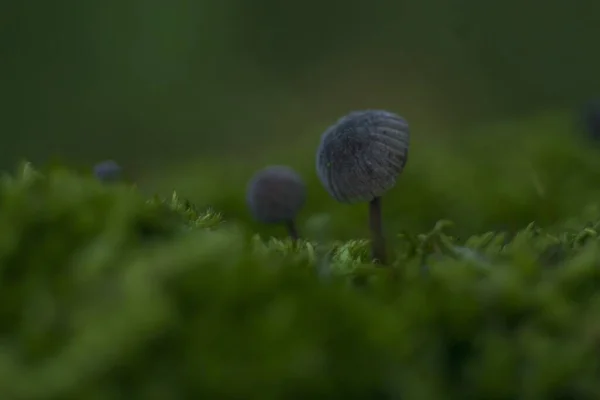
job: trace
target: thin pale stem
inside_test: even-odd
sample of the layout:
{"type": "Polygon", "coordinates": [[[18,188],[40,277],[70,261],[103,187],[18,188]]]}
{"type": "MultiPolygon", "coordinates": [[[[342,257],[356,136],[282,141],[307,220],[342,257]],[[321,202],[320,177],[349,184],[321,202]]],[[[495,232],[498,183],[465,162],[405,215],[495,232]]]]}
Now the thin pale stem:
{"type": "Polygon", "coordinates": [[[372,255],[373,259],[378,261],[382,265],[386,265],[387,261],[385,239],[383,233],[382,224],[381,197],[375,197],[369,204],[369,220],[372,244],[372,255]]]}

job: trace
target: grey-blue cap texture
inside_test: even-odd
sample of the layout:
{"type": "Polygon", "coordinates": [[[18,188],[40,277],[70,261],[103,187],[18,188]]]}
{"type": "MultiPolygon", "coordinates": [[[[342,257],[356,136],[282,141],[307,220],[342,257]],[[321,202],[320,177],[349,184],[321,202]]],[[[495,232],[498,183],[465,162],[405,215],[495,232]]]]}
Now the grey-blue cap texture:
{"type": "Polygon", "coordinates": [[[394,186],[398,177],[407,163],[410,136],[409,125],[405,119],[393,113],[382,110],[353,111],[343,117],[325,131],[317,151],[316,168],[318,176],[328,193],[339,202],[346,203],[366,202],[383,195],[394,186]]]}
{"type": "Polygon", "coordinates": [[[107,182],[111,181],[115,181],[120,179],[122,170],[120,166],[116,162],[112,160],[107,160],[99,163],[94,166],[94,174],[99,180],[107,182]]]}
{"type": "Polygon", "coordinates": [[[263,223],[280,223],[293,220],[304,204],[306,199],[306,188],[301,176],[291,168],[286,166],[271,166],[257,172],[251,179],[248,185],[246,198],[248,206],[255,219],[263,223]]]}

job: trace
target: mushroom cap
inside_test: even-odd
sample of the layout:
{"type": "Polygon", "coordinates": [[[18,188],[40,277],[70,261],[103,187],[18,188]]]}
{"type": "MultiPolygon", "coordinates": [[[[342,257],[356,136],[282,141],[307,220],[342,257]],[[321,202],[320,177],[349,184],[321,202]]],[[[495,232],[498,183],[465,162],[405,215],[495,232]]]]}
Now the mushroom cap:
{"type": "Polygon", "coordinates": [[[306,199],[306,188],[301,176],[291,168],[286,166],[271,166],[258,171],[251,179],[247,188],[247,203],[249,208],[255,219],[263,223],[280,223],[293,220],[304,204],[306,199]]]}
{"type": "Polygon", "coordinates": [[[121,177],[122,169],[115,161],[111,160],[107,160],[99,163],[94,166],[93,170],[94,174],[100,181],[107,182],[111,182],[119,180],[121,177]]]}
{"type": "Polygon", "coordinates": [[[317,152],[316,163],[317,174],[328,193],[339,202],[346,203],[367,202],[384,194],[395,185],[397,179],[407,163],[410,134],[408,123],[405,119],[391,112],[380,110],[353,111],[342,118],[324,132],[317,152]]]}
{"type": "Polygon", "coordinates": [[[596,140],[600,140],[600,99],[594,99],[586,104],[583,111],[582,119],[588,134],[592,139],[596,140]]]}

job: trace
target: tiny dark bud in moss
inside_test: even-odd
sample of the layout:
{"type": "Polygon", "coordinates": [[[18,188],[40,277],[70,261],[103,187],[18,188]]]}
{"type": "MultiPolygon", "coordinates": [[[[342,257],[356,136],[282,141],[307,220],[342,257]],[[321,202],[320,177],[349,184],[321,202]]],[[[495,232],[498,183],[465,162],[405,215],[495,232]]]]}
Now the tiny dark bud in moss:
{"type": "Polygon", "coordinates": [[[302,179],[299,174],[289,167],[285,166],[271,166],[257,172],[251,179],[248,185],[247,192],[247,203],[254,218],[261,223],[270,224],[285,224],[291,237],[295,239],[299,238],[295,223],[296,216],[305,203],[306,197],[306,187],[302,179]]]}
{"type": "Polygon", "coordinates": [[[96,178],[103,182],[114,182],[119,181],[122,177],[122,168],[115,161],[111,160],[107,160],[99,163],[94,166],[93,171],[96,178]]]}
{"type": "Polygon", "coordinates": [[[600,141],[600,99],[589,101],[584,108],[582,118],[584,127],[586,131],[590,138],[596,141],[600,141]]]}

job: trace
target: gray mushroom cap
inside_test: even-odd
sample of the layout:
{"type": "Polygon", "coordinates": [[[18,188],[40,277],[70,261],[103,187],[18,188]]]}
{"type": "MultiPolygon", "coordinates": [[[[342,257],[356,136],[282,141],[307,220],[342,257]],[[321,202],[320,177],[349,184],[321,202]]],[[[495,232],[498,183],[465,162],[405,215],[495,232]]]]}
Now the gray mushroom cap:
{"type": "Polygon", "coordinates": [[[316,158],[316,167],[318,176],[328,193],[339,202],[346,203],[367,202],[381,196],[394,186],[407,161],[410,135],[408,123],[405,119],[391,112],[379,110],[352,111],[326,130],[321,139],[316,158]]]}
{"type": "Polygon", "coordinates": [[[293,220],[304,204],[306,197],[306,188],[301,176],[291,168],[284,166],[271,166],[257,172],[249,182],[247,190],[247,203],[254,218],[263,223],[280,223],[293,220]]]}
{"type": "Polygon", "coordinates": [[[98,163],[93,167],[94,174],[98,179],[104,182],[111,182],[119,180],[121,176],[122,172],[122,168],[113,160],[107,160],[98,163]]]}

